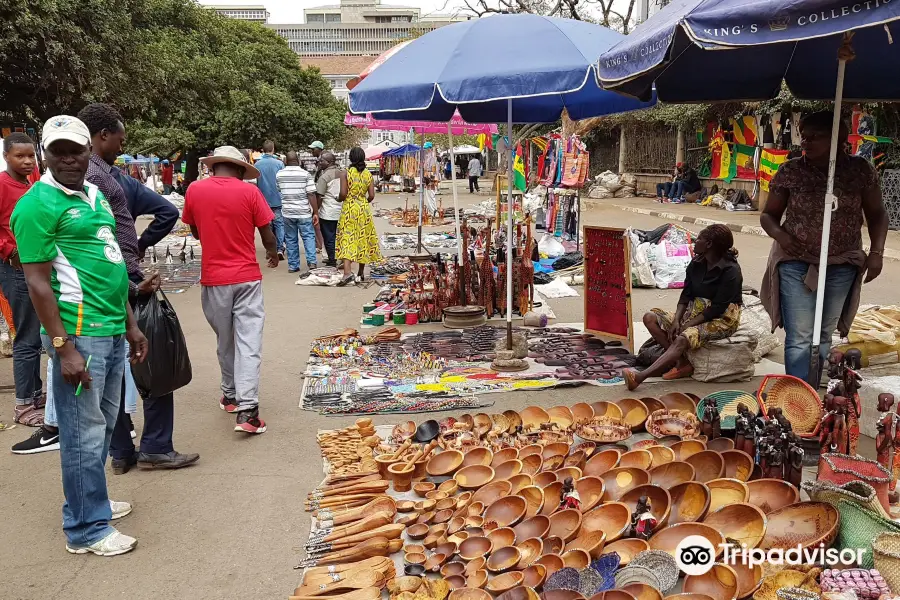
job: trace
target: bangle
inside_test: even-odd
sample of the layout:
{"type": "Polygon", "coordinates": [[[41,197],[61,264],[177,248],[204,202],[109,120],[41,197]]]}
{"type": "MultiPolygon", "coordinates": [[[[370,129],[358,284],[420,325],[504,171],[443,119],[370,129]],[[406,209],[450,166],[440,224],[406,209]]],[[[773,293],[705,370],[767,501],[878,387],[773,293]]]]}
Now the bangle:
{"type": "Polygon", "coordinates": [[[876,254],[883,257],[883,250],[874,249],[870,249],[869,254],[876,254]]]}

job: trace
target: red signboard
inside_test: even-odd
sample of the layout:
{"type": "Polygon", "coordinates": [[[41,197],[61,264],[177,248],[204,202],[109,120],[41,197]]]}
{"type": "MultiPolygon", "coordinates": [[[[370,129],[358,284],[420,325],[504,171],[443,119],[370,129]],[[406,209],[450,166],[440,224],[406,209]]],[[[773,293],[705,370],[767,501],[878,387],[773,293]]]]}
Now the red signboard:
{"type": "Polygon", "coordinates": [[[633,353],[633,340],[631,304],[630,242],[623,229],[585,226],[584,231],[584,315],[585,331],[604,337],[626,340],[629,348],[633,353]]]}

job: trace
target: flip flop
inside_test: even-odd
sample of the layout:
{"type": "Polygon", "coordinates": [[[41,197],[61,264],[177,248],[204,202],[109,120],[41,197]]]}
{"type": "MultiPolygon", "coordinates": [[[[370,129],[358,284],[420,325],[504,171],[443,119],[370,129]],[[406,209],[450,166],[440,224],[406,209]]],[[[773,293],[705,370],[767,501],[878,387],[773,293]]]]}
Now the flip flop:
{"type": "Polygon", "coordinates": [[[693,374],[694,370],[693,366],[689,364],[681,369],[674,367],[668,371],[663,375],[663,380],[675,380],[683,378],[688,378],[693,374]]]}

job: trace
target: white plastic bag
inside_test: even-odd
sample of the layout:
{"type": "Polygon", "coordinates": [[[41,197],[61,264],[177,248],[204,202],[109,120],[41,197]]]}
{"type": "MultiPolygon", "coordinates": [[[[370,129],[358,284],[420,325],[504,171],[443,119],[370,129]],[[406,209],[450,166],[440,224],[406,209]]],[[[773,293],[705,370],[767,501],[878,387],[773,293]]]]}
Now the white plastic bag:
{"type": "Polygon", "coordinates": [[[565,253],[565,249],[561,241],[551,234],[545,233],[539,242],[538,246],[538,250],[541,255],[545,255],[549,258],[556,258],[561,256],[565,253]]]}
{"type": "Polygon", "coordinates": [[[677,288],[682,288],[686,277],[686,268],[692,259],[690,245],[674,245],[664,240],[659,244],[651,245],[648,251],[648,256],[653,272],[657,287],[662,289],[677,288]]]}

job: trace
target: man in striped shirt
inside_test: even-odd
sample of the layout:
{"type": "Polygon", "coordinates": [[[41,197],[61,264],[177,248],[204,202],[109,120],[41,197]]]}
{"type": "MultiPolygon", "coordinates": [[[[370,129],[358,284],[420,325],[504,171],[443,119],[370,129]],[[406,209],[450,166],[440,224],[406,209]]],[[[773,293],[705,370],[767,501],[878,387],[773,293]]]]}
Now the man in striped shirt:
{"type": "Polygon", "coordinates": [[[300,272],[300,242],[298,238],[302,238],[308,270],[316,269],[316,235],[315,228],[318,223],[318,207],[315,194],[316,190],[313,176],[300,166],[298,155],[294,150],[286,154],[286,166],[276,174],[276,183],[282,198],[282,212],[284,220],[288,267],[290,273],[300,272]]]}

